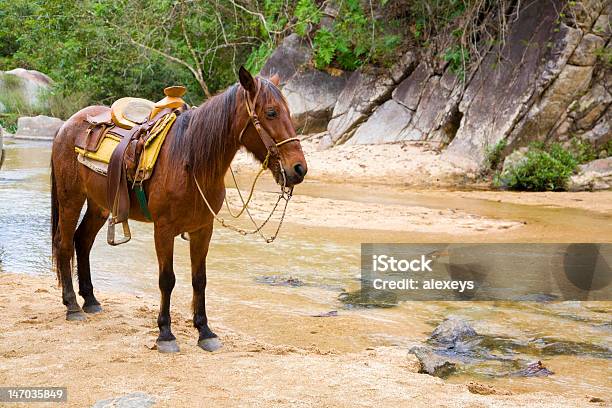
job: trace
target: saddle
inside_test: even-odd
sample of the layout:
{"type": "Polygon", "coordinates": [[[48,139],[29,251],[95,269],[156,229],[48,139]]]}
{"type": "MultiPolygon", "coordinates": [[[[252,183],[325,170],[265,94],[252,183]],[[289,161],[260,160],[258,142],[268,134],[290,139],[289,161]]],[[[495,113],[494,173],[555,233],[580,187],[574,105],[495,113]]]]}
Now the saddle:
{"type": "MultiPolygon", "coordinates": [[[[130,181],[145,217],[150,220],[145,193],[141,183],[151,175],[152,169],[142,165],[143,152],[149,140],[162,133],[164,138],[178,115],[188,108],[182,98],[186,91],[185,87],[177,86],[164,88],[165,98],[156,103],[145,99],[128,97],[119,99],[112,104],[110,109],[96,116],[88,116],[87,121],[90,125],[87,132],[79,136],[75,143],[75,149],[79,155],[79,161],[84,157],[95,157],[102,162],[107,161],[106,171],[97,171],[107,176],[107,201],[111,214],[109,219],[107,240],[110,245],[118,245],[128,242],[131,238],[128,222],[130,203],[130,191],[128,187],[128,180],[130,181]],[[105,140],[111,140],[114,147],[109,160],[99,153],[105,140]],[[123,237],[117,241],[115,234],[115,224],[123,224],[123,237]]],[[[159,151],[159,144],[154,155],[152,166],[159,151]]]]}

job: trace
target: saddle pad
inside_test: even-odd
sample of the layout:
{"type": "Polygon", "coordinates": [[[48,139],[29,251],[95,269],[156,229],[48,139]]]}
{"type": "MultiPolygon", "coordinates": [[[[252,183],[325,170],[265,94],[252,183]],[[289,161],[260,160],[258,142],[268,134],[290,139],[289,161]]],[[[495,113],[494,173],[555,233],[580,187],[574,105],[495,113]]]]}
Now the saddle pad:
{"type": "MultiPolygon", "coordinates": [[[[175,113],[170,113],[159,120],[151,130],[146,141],[141,155],[139,160],[138,173],[135,175],[138,180],[147,180],[151,175],[160,150],[167,134],[174,123],[177,117],[175,113]]],[[[120,138],[112,134],[112,130],[110,130],[104,136],[99,148],[96,152],[90,152],[75,146],[75,150],[78,155],[79,162],[97,172],[106,175],[106,170],[112,154],[114,150],[120,142],[120,138]]]]}

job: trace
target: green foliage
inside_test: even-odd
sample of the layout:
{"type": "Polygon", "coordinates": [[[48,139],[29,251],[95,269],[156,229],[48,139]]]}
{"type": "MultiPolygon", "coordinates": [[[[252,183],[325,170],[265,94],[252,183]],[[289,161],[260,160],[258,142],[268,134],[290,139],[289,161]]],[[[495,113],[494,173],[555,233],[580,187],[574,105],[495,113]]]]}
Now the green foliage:
{"type": "MultiPolygon", "coordinates": [[[[407,6],[414,17],[415,24],[411,27],[412,36],[422,45],[427,41],[439,34],[449,27],[453,26],[457,21],[466,11],[469,5],[475,1],[469,0],[436,0],[434,1],[422,0],[408,2],[407,6]]],[[[458,33],[457,28],[453,30],[458,33]]]]}
{"type": "Polygon", "coordinates": [[[576,169],[578,162],[572,153],[564,148],[558,143],[552,144],[548,149],[541,143],[531,144],[524,158],[502,174],[496,180],[497,184],[502,184],[513,190],[538,191],[557,191],[565,189],[569,178],[576,169]]]}
{"type": "Polygon", "coordinates": [[[297,22],[293,30],[300,36],[305,36],[310,25],[319,23],[321,16],[321,12],[316,5],[313,0],[299,0],[296,6],[294,14],[297,19],[297,22]]]}
{"type": "Polygon", "coordinates": [[[465,80],[466,68],[469,63],[470,59],[469,50],[462,46],[458,45],[446,49],[442,57],[443,57],[444,61],[448,62],[450,71],[463,81],[465,80]]]}
{"type": "Polygon", "coordinates": [[[612,156],[612,140],[610,140],[604,144],[603,149],[606,153],[607,157],[608,157],[612,156]]]}
{"type": "Polygon", "coordinates": [[[486,150],[486,167],[489,169],[495,169],[501,164],[502,154],[504,150],[507,146],[507,142],[504,138],[496,143],[493,147],[488,147],[486,150]]]}
{"type": "Polygon", "coordinates": [[[30,108],[27,103],[26,99],[21,90],[21,78],[13,75],[4,74],[0,76],[0,102],[3,106],[5,111],[9,113],[18,113],[23,114],[30,113],[30,108]]]}
{"type": "Polygon", "coordinates": [[[252,51],[249,55],[244,65],[250,72],[258,72],[263,66],[268,58],[274,50],[274,44],[270,42],[262,42],[260,46],[252,51]]]}
{"type": "Polygon", "coordinates": [[[329,65],[332,61],[336,53],[337,44],[332,33],[328,30],[322,27],[316,34],[314,40],[314,54],[315,64],[317,68],[321,69],[329,65]]]}
{"type": "Polygon", "coordinates": [[[202,80],[213,93],[236,81],[235,68],[248,60],[252,50],[254,54],[250,59],[251,66],[256,69],[275,40],[266,29],[281,30],[287,23],[284,0],[266,0],[266,17],[270,19],[265,27],[259,16],[234,7],[230,1],[198,2],[159,0],[85,0],[77,2],[67,2],[60,0],[13,0],[0,3],[0,70],[7,70],[17,67],[39,70],[54,78],[56,85],[51,99],[65,98],[63,103],[53,105],[54,109],[67,111],[80,108],[79,104],[109,103],[122,96],[139,96],[154,100],[161,99],[163,88],[170,84],[184,84],[188,89],[187,99],[190,104],[199,103],[205,96],[203,86],[185,64],[201,72],[202,80]]]}
{"type": "MultiPolygon", "coordinates": [[[[373,12],[383,13],[388,2],[384,1],[379,3],[380,7],[376,11],[363,6],[359,0],[346,0],[339,3],[340,7],[331,27],[322,27],[315,31],[313,35],[314,59],[316,67],[321,69],[331,65],[335,65],[346,70],[354,70],[366,63],[372,63],[382,65],[388,65],[393,61],[397,48],[401,45],[403,40],[401,26],[397,21],[385,21],[374,17],[373,12]]],[[[315,12],[316,20],[320,19],[320,11],[315,12]]],[[[311,1],[304,1],[304,3],[311,3],[311,1]]]]}
{"type": "Polygon", "coordinates": [[[597,159],[597,153],[593,145],[587,141],[575,138],[571,140],[571,145],[570,149],[579,165],[580,164],[588,162],[597,159]]]}
{"type": "MultiPolygon", "coordinates": [[[[122,96],[138,96],[154,100],[162,98],[162,89],[169,84],[182,84],[188,87],[187,101],[194,104],[235,82],[237,67],[244,63],[252,72],[258,71],[273,50],[285,36],[293,31],[309,39],[313,47],[314,64],[321,69],[332,67],[353,70],[365,64],[388,66],[397,60],[397,49],[406,46],[411,32],[419,45],[428,44],[434,34],[451,29],[457,43],[463,32],[458,23],[478,0],[383,0],[371,2],[356,0],[325,2],[318,0],[255,0],[247,2],[226,0],[204,1],[173,0],[87,0],[68,2],[61,0],[12,0],[0,2],[0,70],[9,70],[16,67],[39,70],[49,75],[57,83],[48,97],[48,109],[63,118],[87,104],[108,104],[122,96]],[[337,7],[337,15],[324,27],[320,26],[323,7],[337,7]]],[[[467,48],[449,46],[443,57],[448,60],[452,70],[462,76],[471,55],[467,48]]],[[[18,99],[13,99],[11,112],[24,111],[18,99]]]]}
{"type": "Polygon", "coordinates": [[[601,48],[600,48],[595,51],[595,55],[597,56],[598,61],[600,61],[604,66],[608,68],[612,68],[612,52],[609,48],[603,47],[601,48]]]}
{"type": "Polygon", "coordinates": [[[18,114],[12,113],[0,113],[0,126],[10,133],[15,133],[17,129],[17,120],[19,116],[18,114]]]}

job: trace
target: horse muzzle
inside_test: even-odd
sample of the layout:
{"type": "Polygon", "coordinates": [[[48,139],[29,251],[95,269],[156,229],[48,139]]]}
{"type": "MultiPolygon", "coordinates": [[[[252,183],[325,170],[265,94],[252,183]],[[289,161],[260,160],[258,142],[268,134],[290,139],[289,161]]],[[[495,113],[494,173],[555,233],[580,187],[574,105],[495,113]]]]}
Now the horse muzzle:
{"type": "Polygon", "coordinates": [[[301,161],[297,161],[291,166],[284,167],[283,165],[284,177],[281,171],[278,175],[274,171],[275,175],[276,182],[282,186],[284,184],[288,187],[292,187],[302,182],[308,171],[308,168],[305,162],[301,161]]]}

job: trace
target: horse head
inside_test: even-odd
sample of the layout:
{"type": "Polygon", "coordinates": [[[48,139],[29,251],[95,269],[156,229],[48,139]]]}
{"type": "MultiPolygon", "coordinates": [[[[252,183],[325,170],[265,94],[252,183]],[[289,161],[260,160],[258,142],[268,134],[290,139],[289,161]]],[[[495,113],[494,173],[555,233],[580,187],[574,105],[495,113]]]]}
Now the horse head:
{"type": "Polygon", "coordinates": [[[268,79],[260,77],[253,77],[244,67],[240,67],[239,78],[242,92],[238,92],[237,105],[238,125],[242,126],[239,135],[239,142],[261,162],[271,170],[277,183],[283,186],[291,187],[302,182],[307,172],[307,164],[299,140],[296,136],[296,132],[291,120],[289,107],[278,86],[279,78],[275,75],[268,79]]]}

